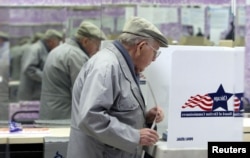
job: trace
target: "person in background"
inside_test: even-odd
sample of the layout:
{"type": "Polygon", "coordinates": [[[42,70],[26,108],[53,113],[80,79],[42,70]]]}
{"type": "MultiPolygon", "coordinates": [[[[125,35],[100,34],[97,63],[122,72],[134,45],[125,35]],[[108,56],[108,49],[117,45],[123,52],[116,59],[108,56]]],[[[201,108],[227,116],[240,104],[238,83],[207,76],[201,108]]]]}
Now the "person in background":
{"type": "MultiPolygon", "coordinates": [[[[23,53],[22,48],[25,45],[31,42],[29,37],[21,37],[23,38],[19,39],[18,43],[10,48],[10,81],[18,81],[20,80],[21,70],[22,65],[21,62],[23,53]]],[[[16,86],[10,86],[9,89],[9,98],[11,102],[15,102],[18,101],[17,97],[18,89],[18,85],[14,85],[16,86]]]]}
{"type": "Polygon", "coordinates": [[[194,36],[194,30],[193,26],[187,26],[187,30],[188,36],[194,36]]]}
{"type": "Polygon", "coordinates": [[[227,40],[233,40],[234,42],[234,38],[235,34],[234,36],[235,32],[235,28],[233,20],[231,23],[230,21],[230,25],[231,27],[225,38],[227,40]]]}
{"type": "Polygon", "coordinates": [[[9,83],[8,85],[9,79],[9,35],[4,32],[0,31],[0,120],[8,120],[9,98],[9,83]]]}
{"type": "Polygon", "coordinates": [[[89,59],[92,56],[98,51],[100,46],[101,40],[105,40],[106,38],[105,34],[95,25],[89,22],[85,21],[80,24],[80,25],[74,38],[68,40],[63,44],[54,49],[48,56],[47,60],[46,60],[43,72],[42,85],[41,99],[40,112],[39,112],[41,120],[62,119],[70,119],[71,115],[72,88],[76,78],[81,68],[89,59]]]}
{"type": "Polygon", "coordinates": [[[10,48],[10,76],[11,80],[18,81],[16,80],[20,80],[21,65],[22,51],[22,46],[28,43],[30,43],[30,38],[28,37],[24,37],[22,38],[21,38],[19,42],[15,45],[10,48]]]}
{"type": "Polygon", "coordinates": [[[4,44],[5,42],[9,40],[9,38],[8,34],[4,33],[5,32],[0,31],[0,49],[4,44]]]}
{"type": "Polygon", "coordinates": [[[40,32],[36,32],[33,36],[31,40],[31,43],[35,43],[43,38],[44,34],[45,33],[40,32]]]}
{"type": "Polygon", "coordinates": [[[38,41],[43,39],[44,33],[38,32],[34,34],[30,41],[31,42],[28,42],[22,45],[21,48],[20,47],[22,53],[20,54],[22,54],[21,61],[21,72],[23,72],[24,66],[26,62],[27,64],[26,60],[28,59],[28,55],[30,52],[29,50],[32,44],[36,43],[38,41]]]}
{"type": "Polygon", "coordinates": [[[202,32],[201,28],[198,28],[198,31],[196,35],[197,36],[203,37],[204,36],[202,32]]]}
{"type": "Polygon", "coordinates": [[[141,158],[143,146],[150,146],[156,143],[159,138],[157,132],[153,129],[149,128],[156,118],[157,123],[162,121],[164,117],[162,109],[157,105],[151,109],[147,109],[139,85],[139,75],[151,62],[156,60],[157,56],[160,54],[159,47],[167,47],[167,41],[159,30],[150,22],[140,17],[131,17],[125,24],[122,32],[118,38],[93,56],[89,60],[81,70],[73,86],[72,99],[72,110],[70,136],[68,146],[67,157],[71,158],[75,157],[80,158],[141,158]]]}
{"type": "MultiPolygon", "coordinates": [[[[11,48],[11,64],[12,66],[10,68],[11,80],[18,81],[16,80],[20,81],[21,76],[25,75],[24,74],[20,72],[24,72],[24,63],[26,63],[26,59],[28,58],[29,50],[32,44],[36,43],[37,41],[42,39],[43,33],[38,33],[40,32],[36,33],[35,34],[32,38],[25,38],[20,41],[18,46],[15,46],[11,48]],[[17,75],[18,74],[20,75],[17,75]]],[[[10,101],[15,102],[15,101],[19,101],[18,95],[18,91],[19,85],[15,86],[10,88],[10,101]]]]}
{"type": "Polygon", "coordinates": [[[30,46],[28,50],[27,58],[25,59],[25,63],[21,63],[23,64],[22,71],[23,71],[20,79],[20,83],[18,91],[18,96],[19,100],[40,100],[42,75],[44,64],[47,58],[49,52],[53,49],[58,46],[63,37],[63,35],[59,32],[53,29],[48,29],[45,34],[42,40],[40,40],[30,46]]]}

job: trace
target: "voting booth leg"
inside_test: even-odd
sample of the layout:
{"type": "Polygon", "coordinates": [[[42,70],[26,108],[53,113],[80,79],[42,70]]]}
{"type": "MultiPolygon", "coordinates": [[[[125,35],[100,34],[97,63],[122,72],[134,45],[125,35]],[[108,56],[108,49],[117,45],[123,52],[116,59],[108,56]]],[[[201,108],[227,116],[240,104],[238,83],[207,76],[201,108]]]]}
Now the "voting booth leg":
{"type": "Polygon", "coordinates": [[[46,137],[44,140],[44,158],[66,158],[67,153],[68,139],[70,138],[65,137],[61,138],[51,137],[46,137]]]}

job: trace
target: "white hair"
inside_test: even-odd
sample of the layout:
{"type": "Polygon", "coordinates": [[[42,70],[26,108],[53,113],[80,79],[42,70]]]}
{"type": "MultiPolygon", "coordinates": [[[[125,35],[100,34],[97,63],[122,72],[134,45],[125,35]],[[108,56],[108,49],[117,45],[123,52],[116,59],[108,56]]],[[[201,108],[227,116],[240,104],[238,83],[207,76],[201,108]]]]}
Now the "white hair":
{"type": "Polygon", "coordinates": [[[145,40],[149,42],[153,42],[154,40],[154,39],[147,37],[143,37],[138,35],[127,33],[122,33],[118,38],[118,39],[121,43],[125,43],[126,45],[131,46],[138,44],[140,42],[145,40]]]}

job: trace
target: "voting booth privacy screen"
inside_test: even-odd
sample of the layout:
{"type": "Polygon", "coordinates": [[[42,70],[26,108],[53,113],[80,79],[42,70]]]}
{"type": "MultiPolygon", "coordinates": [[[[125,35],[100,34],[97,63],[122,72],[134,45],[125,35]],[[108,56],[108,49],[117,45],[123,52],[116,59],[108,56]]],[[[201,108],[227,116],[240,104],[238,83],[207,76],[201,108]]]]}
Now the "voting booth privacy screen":
{"type": "MultiPolygon", "coordinates": [[[[151,64],[144,73],[148,82],[152,85],[159,105],[165,110],[165,120],[158,125],[162,133],[167,130],[168,135],[167,142],[168,148],[207,148],[208,141],[242,141],[243,137],[242,131],[243,121],[243,114],[244,110],[242,101],[244,85],[244,49],[238,48],[214,47],[184,46],[171,46],[168,48],[161,48],[162,54],[158,57],[156,61],[151,64]]],[[[148,106],[154,106],[155,105],[147,89],[146,98],[148,106]]]]}

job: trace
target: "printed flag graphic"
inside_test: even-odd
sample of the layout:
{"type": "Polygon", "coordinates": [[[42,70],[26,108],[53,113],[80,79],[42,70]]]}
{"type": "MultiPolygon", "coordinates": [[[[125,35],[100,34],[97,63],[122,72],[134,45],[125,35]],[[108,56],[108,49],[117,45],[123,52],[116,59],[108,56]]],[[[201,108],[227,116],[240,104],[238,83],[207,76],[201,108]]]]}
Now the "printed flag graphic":
{"type": "MultiPolygon", "coordinates": [[[[206,111],[212,111],[213,103],[213,101],[211,97],[207,94],[203,95],[201,95],[191,96],[185,103],[182,107],[183,109],[188,107],[191,108],[198,107],[203,110],[206,111]]],[[[234,110],[235,112],[239,112],[239,111],[243,110],[243,108],[241,104],[242,104],[241,100],[236,96],[234,96],[234,110]]]]}
{"type": "Polygon", "coordinates": [[[198,106],[198,107],[205,111],[210,111],[212,110],[213,102],[212,98],[207,94],[203,95],[201,95],[191,96],[189,100],[188,98],[188,101],[181,107],[184,108],[188,108],[186,107],[193,108],[198,106]]]}
{"type": "Polygon", "coordinates": [[[234,99],[234,111],[237,112],[238,112],[240,108],[240,103],[242,102],[238,99],[239,98],[235,96],[234,99]]]}

